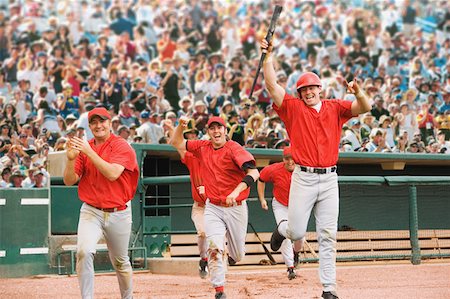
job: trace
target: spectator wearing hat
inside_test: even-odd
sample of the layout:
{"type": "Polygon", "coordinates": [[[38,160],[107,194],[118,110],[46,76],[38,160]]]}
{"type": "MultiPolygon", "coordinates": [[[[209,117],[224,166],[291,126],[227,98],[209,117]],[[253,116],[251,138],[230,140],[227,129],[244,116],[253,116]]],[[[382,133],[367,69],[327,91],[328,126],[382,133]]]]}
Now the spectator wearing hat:
{"type": "Polygon", "coordinates": [[[34,173],[34,186],[33,184],[32,188],[45,188],[46,186],[45,181],[46,177],[46,173],[43,169],[39,169],[35,172],[34,173]]]}
{"type": "Polygon", "coordinates": [[[10,177],[9,183],[7,187],[10,188],[22,188],[22,183],[25,178],[25,176],[22,170],[18,169],[17,169],[13,171],[10,177]]]}
{"type": "Polygon", "coordinates": [[[160,139],[165,136],[164,135],[164,131],[162,127],[157,124],[151,122],[150,119],[150,112],[146,110],[145,110],[140,113],[141,124],[137,129],[137,134],[142,137],[142,143],[158,144],[160,139]]]}
{"type": "Polygon", "coordinates": [[[348,128],[347,126],[345,130],[343,126],[344,133],[343,134],[345,139],[349,141],[353,151],[357,150],[361,146],[360,142],[360,126],[361,128],[360,120],[356,118],[352,118],[354,119],[350,119],[348,123],[348,128]]]}
{"type": "Polygon", "coordinates": [[[166,112],[165,116],[165,120],[170,120],[175,127],[177,124],[177,117],[175,113],[176,112],[171,111],[167,111],[169,112],[166,112]]]}
{"type": "Polygon", "coordinates": [[[115,135],[118,135],[118,129],[121,124],[120,119],[120,117],[119,116],[116,116],[112,117],[111,121],[111,125],[112,131],[115,135]]]}
{"type": "Polygon", "coordinates": [[[194,105],[194,111],[192,117],[194,119],[196,127],[199,131],[203,131],[205,128],[209,118],[209,114],[207,112],[207,107],[204,101],[200,100],[197,100],[194,105]]]}
{"type": "Polygon", "coordinates": [[[182,116],[187,116],[191,114],[192,113],[193,103],[193,102],[190,96],[184,96],[178,103],[179,111],[178,109],[177,114],[178,118],[182,116]]]}
{"type": "Polygon", "coordinates": [[[406,133],[404,134],[400,134],[396,139],[396,143],[392,150],[393,153],[405,153],[407,152],[408,140],[406,131],[402,131],[406,133]]]}
{"type": "Polygon", "coordinates": [[[369,144],[364,145],[368,152],[392,152],[391,148],[387,145],[385,139],[385,135],[382,129],[378,128],[373,128],[369,136],[370,140],[369,144]]]}
{"type": "Polygon", "coordinates": [[[227,119],[229,113],[233,110],[234,110],[234,106],[232,102],[230,100],[226,100],[221,107],[221,112],[219,116],[224,119],[227,119]]]}
{"type": "Polygon", "coordinates": [[[366,112],[361,118],[361,126],[360,130],[361,140],[362,140],[367,137],[368,138],[372,129],[375,125],[374,123],[376,119],[375,118],[370,112],[366,112]]]}
{"type": "Polygon", "coordinates": [[[198,70],[195,75],[194,96],[194,101],[203,100],[206,95],[212,90],[211,74],[207,68],[203,68],[198,70]]]}
{"type": "Polygon", "coordinates": [[[118,129],[118,136],[122,137],[125,140],[129,143],[133,142],[132,141],[132,138],[131,140],[129,139],[130,135],[130,131],[128,127],[124,125],[120,125],[118,129]]]}

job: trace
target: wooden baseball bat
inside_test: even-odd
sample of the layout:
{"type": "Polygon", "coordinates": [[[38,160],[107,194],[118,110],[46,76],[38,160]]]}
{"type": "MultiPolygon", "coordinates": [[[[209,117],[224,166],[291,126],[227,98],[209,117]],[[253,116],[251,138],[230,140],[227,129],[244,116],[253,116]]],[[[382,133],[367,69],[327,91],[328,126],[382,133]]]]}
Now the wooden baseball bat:
{"type": "Polygon", "coordinates": [[[268,249],[265,245],[263,241],[261,239],[251,223],[249,223],[249,225],[262,246],[272,265],[278,264],[277,263],[268,249]]]}
{"type": "MultiPolygon", "coordinates": [[[[270,42],[274,33],[277,21],[280,15],[282,10],[282,6],[278,5],[276,5],[271,20],[266,37],[265,38],[268,43],[270,42]]],[[[263,51],[261,55],[260,59],[256,73],[256,75],[253,82],[249,96],[249,99],[252,99],[253,92],[262,66],[267,53],[265,52],[267,51],[263,51]]]]}

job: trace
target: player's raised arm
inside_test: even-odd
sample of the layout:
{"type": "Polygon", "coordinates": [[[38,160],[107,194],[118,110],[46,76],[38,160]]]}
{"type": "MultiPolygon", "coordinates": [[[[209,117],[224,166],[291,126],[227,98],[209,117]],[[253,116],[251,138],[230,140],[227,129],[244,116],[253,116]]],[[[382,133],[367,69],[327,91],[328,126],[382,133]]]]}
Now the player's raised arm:
{"type": "Polygon", "coordinates": [[[179,151],[187,150],[186,149],[186,141],[183,136],[183,132],[186,128],[189,121],[190,120],[186,117],[182,116],[183,117],[180,117],[178,126],[176,127],[172,137],[169,143],[179,151]]]}
{"type": "Polygon", "coordinates": [[[263,64],[263,71],[266,87],[274,103],[279,107],[281,107],[285,94],[285,90],[282,86],[277,83],[276,77],[276,73],[273,65],[272,56],[272,48],[273,50],[272,42],[269,44],[264,37],[261,41],[261,48],[263,51],[267,51],[266,58],[263,64]]]}
{"type": "Polygon", "coordinates": [[[367,112],[371,110],[371,106],[369,101],[369,97],[367,95],[359,86],[357,82],[356,77],[352,82],[348,83],[345,79],[343,82],[348,91],[349,92],[355,95],[356,99],[357,100],[353,102],[351,107],[352,115],[356,116],[363,113],[367,112]]]}

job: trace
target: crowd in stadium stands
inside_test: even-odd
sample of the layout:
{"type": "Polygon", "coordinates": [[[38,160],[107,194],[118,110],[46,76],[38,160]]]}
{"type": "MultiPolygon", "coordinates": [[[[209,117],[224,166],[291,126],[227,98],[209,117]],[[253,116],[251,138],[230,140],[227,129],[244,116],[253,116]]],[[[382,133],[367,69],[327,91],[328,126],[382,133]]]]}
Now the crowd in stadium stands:
{"type": "MultiPolygon", "coordinates": [[[[246,147],[259,148],[282,148],[290,143],[285,128],[274,110],[260,74],[252,98],[248,98],[260,57],[259,40],[265,37],[274,5],[269,1],[214,1],[210,0],[162,1],[151,0],[73,1],[66,0],[20,1],[0,0],[0,164],[1,174],[0,187],[38,187],[48,184],[46,162],[48,153],[64,150],[67,139],[73,136],[92,138],[86,113],[95,107],[104,106],[111,112],[114,133],[131,142],[166,143],[179,116],[186,115],[193,119],[187,130],[204,137],[205,124],[210,116],[220,116],[227,120],[230,138],[246,147]]],[[[278,68],[277,81],[285,86],[287,93],[296,94],[295,81],[304,71],[313,71],[320,75],[323,83],[323,98],[351,99],[341,82],[357,78],[373,101],[372,112],[349,121],[342,131],[341,151],[435,153],[450,154],[450,7],[445,0],[422,1],[400,0],[292,1],[287,0],[274,36],[275,52],[278,68]]]]}

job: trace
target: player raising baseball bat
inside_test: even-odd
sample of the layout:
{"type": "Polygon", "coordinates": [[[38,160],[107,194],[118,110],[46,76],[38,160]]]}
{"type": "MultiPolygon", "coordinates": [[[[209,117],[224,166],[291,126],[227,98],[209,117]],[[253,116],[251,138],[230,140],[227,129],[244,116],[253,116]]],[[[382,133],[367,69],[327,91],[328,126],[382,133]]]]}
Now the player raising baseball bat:
{"type": "Polygon", "coordinates": [[[273,107],[284,123],[291,140],[292,157],[296,165],[292,175],[287,221],[281,222],[275,230],[271,239],[271,247],[274,252],[280,248],[286,237],[294,241],[300,240],[305,236],[310,215],[314,208],[319,247],[320,279],[323,287],[322,298],[327,299],[333,299],[338,298],[336,291],[336,240],[339,205],[339,195],[337,169],[338,151],[342,126],[353,117],[370,110],[371,106],[368,98],[359,86],[356,80],[346,84],[348,92],[355,95],[355,102],[338,99],[321,99],[320,94],[322,87],[321,79],[314,73],[306,72],[301,75],[296,83],[297,95],[289,95],[282,86],[277,83],[276,74],[272,60],[272,44],[262,38],[261,43],[261,48],[268,53],[263,65],[263,69],[266,87],[273,101],[273,107]]]}

